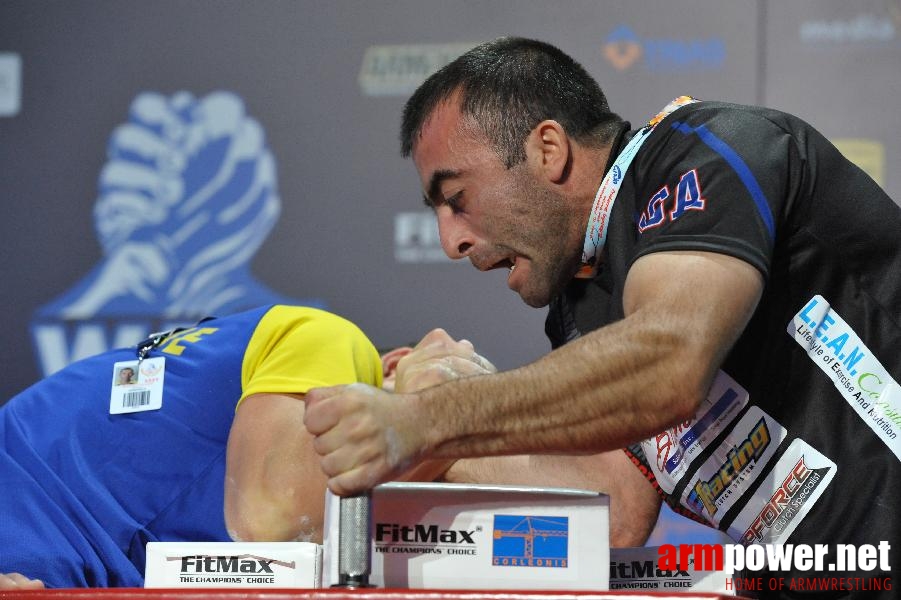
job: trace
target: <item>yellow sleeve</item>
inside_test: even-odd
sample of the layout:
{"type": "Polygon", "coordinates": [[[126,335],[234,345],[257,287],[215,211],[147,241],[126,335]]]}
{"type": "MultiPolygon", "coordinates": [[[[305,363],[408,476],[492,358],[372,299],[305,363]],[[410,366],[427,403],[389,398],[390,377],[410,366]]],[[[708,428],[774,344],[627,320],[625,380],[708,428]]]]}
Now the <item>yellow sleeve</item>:
{"type": "Polygon", "coordinates": [[[278,305],[269,310],[261,320],[253,334],[245,352],[242,368],[242,400],[248,396],[259,393],[291,393],[302,394],[316,387],[362,382],[375,386],[382,385],[382,371],[380,358],[374,346],[358,327],[349,321],[331,313],[314,308],[278,305]]]}

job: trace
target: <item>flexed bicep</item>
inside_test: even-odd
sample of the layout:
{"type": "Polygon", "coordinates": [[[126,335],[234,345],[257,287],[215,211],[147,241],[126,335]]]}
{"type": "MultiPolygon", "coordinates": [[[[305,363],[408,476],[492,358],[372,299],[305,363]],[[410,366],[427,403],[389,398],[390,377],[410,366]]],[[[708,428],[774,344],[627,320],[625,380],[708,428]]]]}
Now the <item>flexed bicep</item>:
{"type": "Polygon", "coordinates": [[[687,382],[686,388],[694,390],[694,400],[702,398],[725,357],[743,331],[757,306],[763,289],[763,275],[748,262],[725,254],[691,251],[649,253],[635,261],[628,274],[624,288],[623,303],[624,313],[633,326],[642,329],[659,344],[659,356],[667,356],[666,369],[677,369],[679,379],[687,382]]]}

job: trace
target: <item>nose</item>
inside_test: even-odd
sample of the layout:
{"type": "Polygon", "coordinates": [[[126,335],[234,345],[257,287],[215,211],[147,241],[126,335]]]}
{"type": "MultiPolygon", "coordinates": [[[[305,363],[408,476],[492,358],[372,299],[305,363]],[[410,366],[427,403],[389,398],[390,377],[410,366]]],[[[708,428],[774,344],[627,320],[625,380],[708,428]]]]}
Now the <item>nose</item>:
{"type": "Polygon", "coordinates": [[[438,224],[440,242],[444,251],[448,257],[455,260],[466,257],[475,243],[475,236],[460,219],[456,217],[448,207],[439,207],[436,213],[438,224]]]}

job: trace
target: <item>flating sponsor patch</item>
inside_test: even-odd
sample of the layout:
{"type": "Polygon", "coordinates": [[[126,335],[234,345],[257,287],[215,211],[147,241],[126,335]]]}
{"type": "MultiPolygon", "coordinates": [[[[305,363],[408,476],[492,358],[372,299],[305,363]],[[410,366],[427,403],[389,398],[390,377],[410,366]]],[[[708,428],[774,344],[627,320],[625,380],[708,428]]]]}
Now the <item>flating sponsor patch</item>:
{"type": "Polygon", "coordinates": [[[801,439],[795,439],[764,480],[753,496],[728,529],[729,536],[744,544],[783,544],[808,513],[834,477],[837,470],[835,463],[801,439]]]}
{"type": "Polygon", "coordinates": [[[715,525],[719,524],[724,514],[737,503],[749,486],[757,479],[787,433],[781,425],[758,407],[752,405],[717,449],[697,471],[691,484],[686,487],[681,499],[682,504],[715,525]]]}
{"type": "Polygon", "coordinates": [[[816,295],[802,308],[788,324],[788,332],[802,347],[811,359],[832,381],[841,394],[858,415],[901,461],[901,388],[854,331],[821,295],[816,295]]]}
{"type": "Polygon", "coordinates": [[[671,493],[681,479],[686,475],[692,462],[725,428],[748,402],[748,392],[727,374],[721,371],[717,375],[707,396],[692,419],[642,442],[642,447],[660,486],[667,493],[671,493]]]}

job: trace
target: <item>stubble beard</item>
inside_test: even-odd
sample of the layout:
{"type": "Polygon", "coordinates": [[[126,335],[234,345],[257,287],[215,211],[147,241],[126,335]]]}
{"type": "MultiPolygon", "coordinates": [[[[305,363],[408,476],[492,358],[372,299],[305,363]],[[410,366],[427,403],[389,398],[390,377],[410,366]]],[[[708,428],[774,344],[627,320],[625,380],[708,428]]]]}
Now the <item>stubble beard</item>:
{"type": "Polygon", "coordinates": [[[530,270],[528,279],[519,292],[521,299],[528,305],[534,308],[541,308],[548,305],[553,298],[562,291],[575,274],[580,262],[580,233],[574,233],[575,221],[568,212],[565,196],[535,184],[528,195],[530,206],[527,217],[534,224],[532,228],[510,233],[521,238],[524,231],[529,231],[523,245],[530,253],[530,270]]]}

